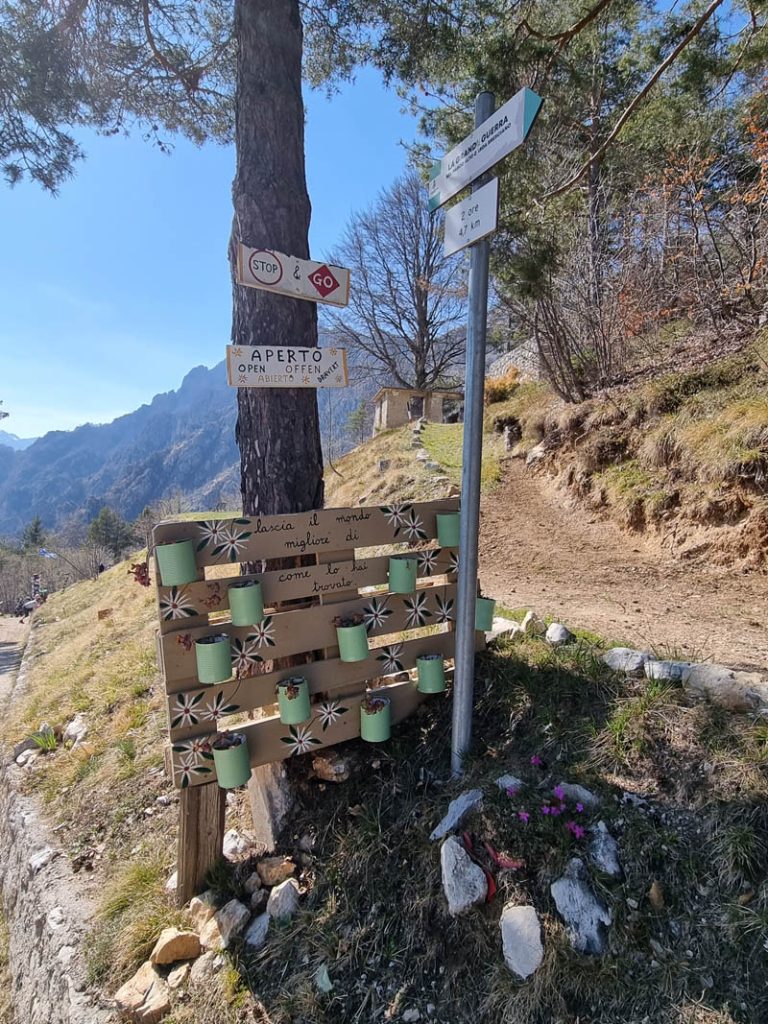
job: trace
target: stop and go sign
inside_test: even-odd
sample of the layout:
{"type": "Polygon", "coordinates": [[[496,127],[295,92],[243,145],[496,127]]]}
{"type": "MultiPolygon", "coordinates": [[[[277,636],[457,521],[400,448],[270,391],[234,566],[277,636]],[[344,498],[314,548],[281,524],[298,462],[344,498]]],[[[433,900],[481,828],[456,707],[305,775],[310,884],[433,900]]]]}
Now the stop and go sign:
{"type": "Polygon", "coordinates": [[[286,255],[274,251],[262,249],[252,249],[240,244],[238,248],[237,279],[239,284],[307,300],[345,307],[349,302],[350,273],[348,269],[286,255]]]}

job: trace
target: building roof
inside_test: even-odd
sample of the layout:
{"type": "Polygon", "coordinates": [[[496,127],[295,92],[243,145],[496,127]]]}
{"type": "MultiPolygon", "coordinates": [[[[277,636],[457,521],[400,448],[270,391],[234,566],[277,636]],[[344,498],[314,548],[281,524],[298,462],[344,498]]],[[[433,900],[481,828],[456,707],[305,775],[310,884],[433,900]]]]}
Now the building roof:
{"type": "Polygon", "coordinates": [[[391,386],[387,386],[381,388],[374,398],[374,403],[378,402],[383,395],[392,392],[401,392],[417,396],[436,395],[459,399],[464,399],[464,395],[462,391],[454,391],[438,389],[424,389],[424,390],[391,386]]]}

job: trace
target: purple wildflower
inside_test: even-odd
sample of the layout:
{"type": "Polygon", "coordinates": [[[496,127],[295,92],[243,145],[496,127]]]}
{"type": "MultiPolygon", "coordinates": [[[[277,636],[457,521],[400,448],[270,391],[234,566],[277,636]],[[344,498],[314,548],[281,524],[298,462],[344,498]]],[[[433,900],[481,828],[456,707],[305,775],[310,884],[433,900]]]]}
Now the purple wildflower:
{"type": "Polygon", "coordinates": [[[561,811],[557,808],[553,806],[551,807],[550,808],[550,814],[552,817],[556,817],[560,815],[561,811]]]}
{"type": "Polygon", "coordinates": [[[584,806],[581,802],[577,802],[576,805],[576,811],[581,814],[584,810],[584,806]]]}
{"type": "Polygon", "coordinates": [[[561,812],[566,810],[566,804],[563,802],[561,802],[559,806],[561,812]]]}
{"type": "Polygon", "coordinates": [[[566,823],[566,827],[573,835],[577,839],[583,839],[585,836],[585,829],[572,820],[566,823]]]}
{"type": "Polygon", "coordinates": [[[543,761],[538,754],[534,754],[530,759],[530,764],[535,767],[543,767],[543,761]]]}
{"type": "Polygon", "coordinates": [[[529,820],[529,812],[525,811],[518,811],[518,817],[523,823],[527,824],[529,820]]]}
{"type": "Polygon", "coordinates": [[[549,815],[551,810],[551,809],[549,805],[543,805],[541,808],[541,813],[544,815],[549,815]]]}
{"type": "Polygon", "coordinates": [[[513,798],[517,796],[518,792],[517,788],[511,787],[506,787],[506,793],[508,797],[513,798]]]}
{"type": "Polygon", "coordinates": [[[565,794],[562,786],[558,785],[553,789],[553,793],[556,799],[561,802],[565,800],[565,794]]]}

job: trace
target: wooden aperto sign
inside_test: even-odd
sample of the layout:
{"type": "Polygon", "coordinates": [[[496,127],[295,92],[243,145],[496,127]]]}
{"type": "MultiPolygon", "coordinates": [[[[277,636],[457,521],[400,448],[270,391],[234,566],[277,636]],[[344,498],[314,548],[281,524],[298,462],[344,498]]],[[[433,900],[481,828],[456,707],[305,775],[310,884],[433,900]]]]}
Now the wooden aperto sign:
{"type": "Polygon", "coordinates": [[[228,384],[235,387],[282,388],[288,387],[311,388],[345,387],[348,383],[346,351],[340,348],[298,347],[280,345],[252,347],[229,345],[226,357],[228,384]]]}
{"type": "Polygon", "coordinates": [[[412,713],[421,701],[414,672],[417,658],[431,652],[453,659],[456,591],[457,549],[436,547],[436,513],[459,510],[457,498],[427,503],[401,503],[385,506],[327,509],[293,515],[160,523],[154,530],[155,546],[190,539],[196,550],[198,580],[179,587],[157,587],[160,630],[158,647],[167,700],[173,782],[180,790],[215,782],[216,776],[210,745],[217,731],[235,728],[246,735],[251,766],[278,761],[359,736],[360,706],[367,688],[376,687],[390,698],[393,723],[412,713]],[[240,561],[261,563],[265,569],[254,577],[261,581],[266,615],[258,625],[237,628],[230,623],[228,586],[244,579],[238,573],[240,561]],[[196,677],[195,640],[224,632],[230,639],[232,674],[229,680],[206,687],[196,677]],[[308,680],[312,703],[312,715],[303,725],[284,726],[276,709],[276,683],[298,673],[308,680]],[[361,614],[368,635],[369,655],[364,661],[342,662],[338,656],[334,616],[361,614]],[[412,550],[418,562],[416,591],[402,596],[388,590],[389,554],[412,550]],[[286,669],[282,659],[297,657],[306,662],[286,669]]]}

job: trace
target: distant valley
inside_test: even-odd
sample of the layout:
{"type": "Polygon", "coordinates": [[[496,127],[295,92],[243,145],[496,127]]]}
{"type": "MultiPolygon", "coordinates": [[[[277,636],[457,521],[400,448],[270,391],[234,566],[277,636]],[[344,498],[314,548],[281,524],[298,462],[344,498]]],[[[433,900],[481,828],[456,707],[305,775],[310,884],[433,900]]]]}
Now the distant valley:
{"type": "MultiPolygon", "coordinates": [[[[105,425],[86,424],[70,431],[53,431],[38,439],[24,440],[0,430],[0,536],[15,536],[38,514],[46,529],[56,529],[72,519],[88,522],[107,504],[129,520],[138,516],[147,505],[181,491],[195,510],[214,508],[222,499],[239,494],[239,454],[235,441],[236,391],[227,384],[224,362],[209,369],[201,365],[188,372],[177,390],[155,396],[150,403],[105,425]]],[[[338,456],[354,444],[343,433],[348,414],[373,390],[351,387],[342,390],[330,389],[318,391],[324,450],[338,456]]]]}

